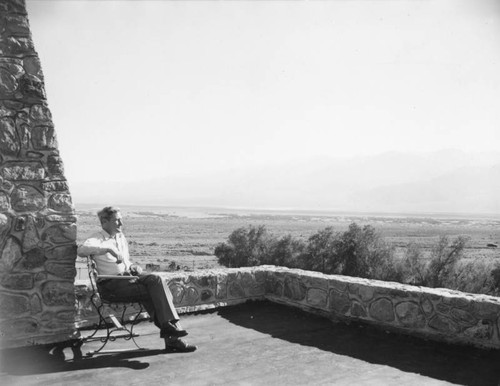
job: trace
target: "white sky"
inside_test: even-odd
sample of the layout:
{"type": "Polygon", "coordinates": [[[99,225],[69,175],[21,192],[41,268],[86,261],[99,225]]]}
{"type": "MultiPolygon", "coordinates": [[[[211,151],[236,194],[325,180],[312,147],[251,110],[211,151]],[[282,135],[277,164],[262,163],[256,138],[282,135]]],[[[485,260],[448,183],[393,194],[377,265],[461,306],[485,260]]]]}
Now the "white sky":
{"type": "Polygon", "coordinates": [[[415,152],[452,148],[470,151],[498,150],[500,114],[500,2],[486,0],[412,1],[392,0],[283,2],[279,1],[205,1],[201,2],[131,1],[26,1],[35,45],[42,62],[49,106],[52,111],[68,181],[133,180],[176,173],[187,173],[286,161],[322,155],[341,157],[379,153],[392,150],[415,152]]]}

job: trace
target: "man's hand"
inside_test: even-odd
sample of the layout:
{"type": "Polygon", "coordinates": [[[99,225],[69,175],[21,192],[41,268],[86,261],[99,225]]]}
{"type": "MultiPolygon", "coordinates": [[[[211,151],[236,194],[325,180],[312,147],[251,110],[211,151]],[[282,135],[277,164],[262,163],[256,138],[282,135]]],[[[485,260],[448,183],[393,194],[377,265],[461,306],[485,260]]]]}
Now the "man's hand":
{"type": "Polygon", "coordinates": [[[116,264],[119,264],[123,262],[123,258],[120,252],[115,248],[108,248],[107,251],[107,253],[109,253],[117,259],[116,264]]]}
{"type": "Polygon", "coordinates": [[[130,273],[131,271],[132,275],[137,276],[141,274],[142,274],[143,270],[140,266],[136,264],[132,264],[130,267],[130,273]]]}

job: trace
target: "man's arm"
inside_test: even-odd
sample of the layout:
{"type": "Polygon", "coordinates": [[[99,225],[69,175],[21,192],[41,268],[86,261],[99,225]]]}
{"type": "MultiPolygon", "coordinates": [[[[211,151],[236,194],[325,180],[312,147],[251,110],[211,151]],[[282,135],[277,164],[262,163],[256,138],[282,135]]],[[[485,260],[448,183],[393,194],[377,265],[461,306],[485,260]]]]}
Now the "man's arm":
{"type": "Polygon", "coordinates": [[[117,259],[117,263],[122,263],[123,259],[118,249],[114,247],[109,245],[109,243],[105,243],[103,239],[96,235],[89,238],[83,244],[79,245],[77,251],[77,255],[81,257],[85,257],[91,255],[97,256],[109,253],[117,259]]]}

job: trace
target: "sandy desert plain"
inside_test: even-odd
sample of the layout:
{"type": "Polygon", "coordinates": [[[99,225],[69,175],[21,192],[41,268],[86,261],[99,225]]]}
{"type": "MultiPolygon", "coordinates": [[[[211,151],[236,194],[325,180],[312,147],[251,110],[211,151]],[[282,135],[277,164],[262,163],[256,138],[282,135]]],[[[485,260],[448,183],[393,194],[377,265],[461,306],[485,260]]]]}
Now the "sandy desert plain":
{"type": "MultiPolygon", "coordinates": [[[[468,236],[469,240],[465,253],[466,258],[477,259],[500,259],[500,248],[487,247],[489,243],[500,244],[500,215],[429,214],[423,215],[401,214],[374,214],[308,211],[286,211],[209,208],[128,206],[120,206],[124,220],[124,232],[128,239],[132,258],[144,267],[148,264],[154,264],[165,271],[172,262],[186,270],[213,268],[219,266],[213,252],[218,243],[226,241],[231,232],[240,227],[264,225],[271,234],[278,236],[290,234],[294,237],[306,239],[319,230],[331,226],[336,231],[344,231],[353,221],[360,225],[372,225],[384,239],[395,247],[396,253],[402,256],[409,243],[416,243],[427,251],[442,236],[447,236],[451,239],[460,235],[468,236]]],[[[78,233],[78,244],[100,227],[96,214],[102,205],[76,205],[78,233]]],[[[86,275],[84,260],[77,259],[77,279],[84,279],[86,275]]]]}

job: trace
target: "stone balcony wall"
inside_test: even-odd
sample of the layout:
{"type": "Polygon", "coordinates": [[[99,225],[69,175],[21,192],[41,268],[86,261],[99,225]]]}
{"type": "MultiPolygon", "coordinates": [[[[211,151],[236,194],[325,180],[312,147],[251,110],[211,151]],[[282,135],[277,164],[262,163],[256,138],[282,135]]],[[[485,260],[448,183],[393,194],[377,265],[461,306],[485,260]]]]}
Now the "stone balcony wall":
{"type": "Polygon", "coordinates": [[[273,301],[301,308],[310,312],[316,312],[338,320],[363,322],[375,325],[387,330],[418,336],[423,338],[490,348],[500,348],[499,330],[500,326],[500,299],[496,297],[470,294],[444,289],[435,289],[337,275],[325,275],[320,273],[276,267],[268,267],[266,290],[266,298],[273,301]]]}
{"type": "MultiPolygon", "coordinates": [[[[306,311],[323,315],[337,321],[354,321],[372,324],[386,330],[437,340],[489,348],[500,348],[499,330],[500,298],[469,294],[443,289],[432,289],[379,281],[335,275],[325,275],[320,273],[269,266],[250,268],[211,270],[188,273],[159,273],[169,284],[179,313],[192,312],[241,303],[250,300],[268,300],[300,308],[306,311]]],[[[77,286],[77,324],[81,327],[93,324],[97,319],[89,302],[87,282],[79,282],[77,286]]]]}
{"type": "MultiPolygon", "coordinates": [[[[194,312],[242,303],[251,300],[265,300],[265,293],[267,273],[267,268],[255,267],[250,268],[210,270],[176,273],[156,273],[166,280],[173,295],[175,304],[178,312],[183,313],[194,312]]],[[[90,301],[91,290],[89,281],[81,280],[75,283],[77,311],[76,325],[80,328],[94,325],[98,322],[98,317],[90,301]]],[[[139,307],[128,305],[125,316],[129,317],[137,314],[139,307]]],[[[104,310],[106,313],[110,311],[116,315],[121,315],[123,308],[118,305],[113,305],[111,310],[104,310]]]]}

